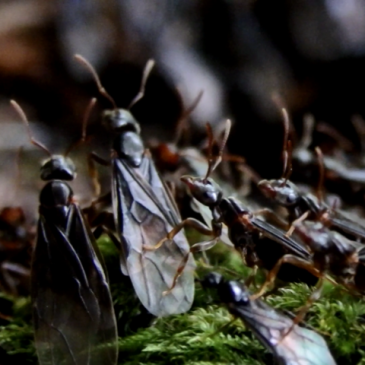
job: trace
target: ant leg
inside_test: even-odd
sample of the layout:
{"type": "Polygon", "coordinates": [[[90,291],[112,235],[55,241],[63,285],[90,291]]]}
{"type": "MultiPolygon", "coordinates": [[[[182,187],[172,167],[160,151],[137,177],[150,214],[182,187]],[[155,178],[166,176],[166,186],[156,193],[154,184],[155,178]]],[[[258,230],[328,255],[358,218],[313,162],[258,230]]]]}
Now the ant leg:
{"type": "Polygon", "coordinates": [[[296,227],[307,218],[310,213],[310,211],[306,211],[306,212],[302,214],[299,218],[295,219],[290,226],[289,230],[286,232],[285,236],[289,238],[293,233],[296,227]]]}
{"type": "Polygon", "coordinates": [[[312,293],[303,307],[301,307],[299,312],[293,320],[292,324],[289,328],[283,335],[281,339],[278,343],[278,344],[283,341],[288,334],[293,330],[295,326],[299,324],[304,318],[312,304],[320,298],[323,287],[323,277],[320,277],[316,285],[315,289],[312,293]]]}
{"type": "Polygon", "coordinates": [[[128,272],[126,262],[126,256],[124,252],[123,246],[123,242],[120,241],[124,239],[123,235],[121,235],[120,239],[116,236],[115,231],[115,226],[113,214],[108,212],[102,212],[94,219],[93,223],[96,228],[93,232],[93,234],[96,240],[100,238],[102,234],[106,234],[112,242],[117,249],[120,255],[120,265],[123,275],[128,276],[128,272]]]}
{"type": "MultiPolygon", "coordinates": [[[[98,238],[104,233],[106,234],[113,243],[119,252],[120,254],[120,265],[123,275],[128,276],[129,276],[127,268],[126,260],[123,248],[123,245],[121,241],[116,236],[112,229],[110,228],[105,224],[102,224],[98,226],[94,232],[94,237],[98,238]]],[[[121,236],[122,241],[123,240],[123,236],[121,236]]],[[[110,213],[106,213],[109,214],[110,216],[110,213]]]]}
{"type": "Polygon", "coordinates": [[[144,245],[143,248],[146,251],[152,251],[156,250],[162,246],[165,241],[172,240],[183,228],[187,227],[191,227],[193,228],[204,235],[212,236],[216,236],[215,232],[207,226],[202,223],[199,221],[193,218],[187,218],[181,222],[176,226],[161,240],[154,246],[150,246],[144,245]]]}
{"type": "Polygon", "coordinates": [[[96,162],[103,166],[109,166],[110,162],[104,159],[98,155],[94,152],[91,152],[88,156],[87,161],[89,174],[91,178],[93,190],[95,196],[99,196],[101,190],[99,181],[99,176],[94,162],[96,162]]]}
{"type": "Polygon", "coordinates": [[[176,199],[176,184],[172,181],[165,181],[165,184],[167,188],[169,193],[171,194],[174,199],[176,199]]]}
{"type": "Polygon", "coordinates": [[[253,212],[254,216],[261,215],[268,218],[269,219],[283,229],[287,229],[288,225],[287,222],[280,218],[279,217],[275,212],[270,209],[266,208],[264,208],[253,212]]]}
{"type": "Polygon", "coordinates": [[[190,248],[189,253],[185,256],[180,264],[174,277],[173,280],[171,287],[167,290],[163,292],[163,296],[170,294],[176,285],[178,279],[182,274],[189,259],[191,254],[193,253],[200,252],[208,250],[216,245],[219,239],[219,237],[214,237],[212,240],[206,241],[199,243],[195,244],[190,248]]]}
{"type": "Polygon", "coordinates": [[[255,286],[256,282],[255,278],[256,279],[257,270],[258,268],[256,264],[252,269],[252,270],[249,275],[245,281],[244,285],[248,288],[253,284],[254,284],[255,286]]]}
{"type": "Polygon", "coordinates": [[[110,213],[100,213],[100,211],[102,211],[106,208],[110,206],[112,202],[111,193],[106,193],[108,194],[103,195],[92,201],[91,205],[88,207],[83,209],[82,211],[84,215],[85,216],[86,216],[89,223],[91,227],[97,226],[102,224],[98,222],[104,222],[105,218],[105,214],[110,215],[110,213]]]}
{"type": "Polygon", "coordinates": [[[250,299],[253,300],[260,298],[266,291],[266,288],[273,283],[275,279],[282,264],[287,263],[294,265],[298,267],[306,270],[315,276],[319,278],[323,275],[313,266],[313,264],[307,261],[290,254],[286,254],[276,264],[272,270],[268,273],[266,281],[263,284],[257,294],[252,295],[250,299]]]}

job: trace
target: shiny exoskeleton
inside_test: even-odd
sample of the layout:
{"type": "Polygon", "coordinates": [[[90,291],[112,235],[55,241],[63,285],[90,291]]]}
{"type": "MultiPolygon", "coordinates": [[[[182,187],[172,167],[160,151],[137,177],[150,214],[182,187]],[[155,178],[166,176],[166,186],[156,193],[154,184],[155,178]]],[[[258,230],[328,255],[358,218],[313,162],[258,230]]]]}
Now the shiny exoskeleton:
{"type": "Polygon", "coordinates": [[[193,274],[195,266],[192,255],[190,255],[188,267],[179,284],[170,295],[163,296],[163,292],[168,289],[178,265],[189,251],[189,246],[183,232],[176,236],[171,244],[155,251],[145,251],[143,247],[159,242],[181,219],[173,199],[158,174],[148,151],[144,149],[135,120],[131,119],[124,129],[120,128],[115,130],[116,134],[113,146],[116,155],[112,158],[112,198],[118,235],[121,239],[122,247],[121,263],[123,273],[129,275],[139,298],[144,306],[153,314],[157,316],[163,316],[185,312],[190,309],[194,295],[194,281],[193,274]]]}
{"type": "Polygon", "coordinates": [[[364,245],[353,241],[349,240],[337,232],[331,231],[322,224],[318,222],[305,222],[296,228],[296,232],[307,246],[311,253],[311,261],[316,269],[323,275],[328,274],[335,278],[337,282],[343,285],[350,290],[364,293],[365,287],[365,250],[364,245]]]}
{"type": "Polygon", "coordinates": [[[35,332],[35,341],[40,364],[117,364],[117,342],[116,321],[108,282],[102,264],[102,260],[94,238],[82,215],[79,206],[74,202],[72,188],[64,181],[74,179],[75,168],[71,160],[58,156],[54,156],[44,164],[41,170],[42,179],[48,181],[40,193],[40,200],[37,243],[34,251],[31,274],[32,282],[31,286],[35,332]]]}
{"type": "MultiPolygon", "coordinates": [[[[325,169],[326,168],[325,159],[320,149],[317,146],[315,149],[319,166],[320,177],[318,189],[318,200],[310,194],[304,194],[297,188],[295,184],[288,180],[292,170],[291,162],[292,158],[292,146],[289,137],[289,118],[286,110],[283,108],[284,132],[284,142],[283,146],[284,166],[284,173],[282,178],[271,180],[262,180],[257,185],[264,195],[276,203],[284,207],[289,211],[289,223],[301,221],[307,219],[321,222],[326,226],[346,235],[352,238],[356,238],[365,239],[365,227],[342,215],[337,209],[331,208],[323,202],[321,189],[324,181],[325,169]]],[[[307,121],[310,125],[304,135],[302,141],[299,145],[296,152],[301,154],[305,161],[306,153],[310,143],[314,120],[310,118],[307,121]]]]}
{"type": "Polygon", "coordinates": [[[223,223],[228,227],[228,235],[237,250],[242,253],[248,266],[252,267],[257,266],[271,269],[282,255],[289,252],[304,259],[309,258],[309,253],[305,247],[290,237],[286,237],[284,231],[256,217],[255,214],[245,207],[235,198],[224,198],[220,187],[210,178],[197,178],[185,176],[181,178],[184,183],[186,183],[193,197],[203,204],[210,208],[212,215],[212,234],[218,238],[221,234],[223,223]],[[271,243],[264,242],[263,238],[269,239],[271,243]]]}
{"type": "Polygon", "coordinates": [[[307,219],[321,222],[327,227],[338,231],[346,235],[351,238],[365,240],[365,227],[341,214],[338,210],[333,209],[322,202],[319,202],[313,195],[301,193],[294,183],[288,180],[282,179],[276,180],[263,180],[259,182],[258,186],[265,196],[287,209],[289,213],[289,219],[290,223],[301,217],[308,211],[307,219]]]}
{"type": "Polygon", "coordinates": [[[260,300],[250,300],[250,296],[245,287],[241,284],[235,281],[225,281],[222,276],[216,273],[211,273],[206,276],[202,282],[203,286],[207,288],[217,289],[218,299],[225,304],[232,315],[241,319],[244,324],[254,333],[257,338],[273,355],[278,364],[287,365],[303,365],[307,364],[316,365],[334,365],[335,362],[329,350],[325,341],[320,335],[313,331],[295,324],[291,319],[260,300]]]}
{"type": "MultiPolygon", "coordinates": [[[[152,314],[159,317],[186,312],[190,309],[194,296],[194,276],[195,262],[189,251],[189,245],[183,231],[175,236],[171,243],[158,250],[145,250],[144,247],[153,245],[160,241],[181,219],[174,199],[159,176],[149,152],[145,147],[140,134],[140,126],[130,111],[126,109],[117,108],[114,101],[106,92],[91,65],[79,55],[75,57],[92,72],[101,93],[109,99],[113,105],[113,109],[104,111],[102,117],[103,123],[114,135],[111,160],[112,170],[112,201],[115,225],[119,242],[121,269],[124,275],[129,275],[137,295],[144,307],[152,314]],[[163,294],[170,286],[177,268],[179,264],[188,253],[187,269],[182,276],[180,282],[168,296],[163,294]]],[[[130,104],[129,109],[143,96],[145,84],[149,73],[154,63],[150,60],[146,66],[141,85],[141,90],[135,99],[130,104]]]]}
{"type": "Polygon", "coordinates": [[[258,292],[253,297],[258,298],[264,294],[267,288],[274,280],[282,264],[287,263],[301,267],[319,278],[316,289],[312,293],[307,301],[306,305],[302,307],[295,320],[295,323],[299,323],[304,317],[313,302],[319,299],[321,294],[324,278],[334,278],[337,283],[341,284],[352,292],[363,294],[365,289],[365,249],[363,244],[349,240],[337,232],[331,231],[319,222],[314,222],[306,221],[301,224],[296,226],[295,232],[307,247],[311,255],[310,259],[304,260],[296,256],[288,254],[282,257],[268,274],[267,279],[258,292]]]}
{"type": "MultiPolygon", "coordinates": [[[[200,203],[210,209],[211,215],[211,222],[210,227],[193,218],[188,218],[178,224],[155,246],[155,250],[160,249],[166,241],[171,241],[184,227],[189,226],[205,235],[212,236],[211,240],[195,244],[190,249],[191,253],[208,250],[218,242],[223,233],[223,225],[227,225],[230,241],[241,254],[250,267],[262,267],[271,269],[279,258],[289,252],[305,260],[309,258],[310,254],[302,244],[287,236],[284,231],[258,218],[257,214],[264,214],[268,210],[263,210],[254,213],[245,207],[237,200],[233,198],[224,198],[222,190],[218,184],[209,177],[221,160],[224,147],[229,135],[231,123],[228,119],[218,155],[215,159],[212,154],[213,138],[210,126],[207,126],[210,147],[208,168],[204,178],[187,176],[182,176],[180,180],[186,184],[192,196],[200,203]],[[266,251],[273,247],[273,242],[279,250],[274,250],[274,255],[267,255],[266,251]],[[262,237],[271,241],[268,245],[261,244],[262,237]]],[[[175,275],[172,287],[169,292],[174,288],[184,271],[188,256],[186,256],[175,275]]],[[[301,273],[296,273],[289,278],[294,281],[300,279],[301,273]]],[[[309,277],[309,282],[313,284],[313,277],[309,277]]]]}
{"type": "MultiPolygon", "coordinates": [[[[51,154],[46,147],[32,137],[25,114],[17,103],[13,101],[11,103],[26,125],[31,142],[48,153],[50,157],[41,167],[41,179],[47,182],[41,191],[36,245],[33,254],[31,269],[31,293],[35,342],[39,363],[43,365],[103,365],[113,365],[117,363],[118,352],[116,320],[108,280],[102,264],[103,261],[91,231],[74,199],[73,192],[67,182],[75,178],[75,167],[72,160],[64,156],[51,154]]],[[[94,102],[92,99],[86,117],[94,102]]]]}

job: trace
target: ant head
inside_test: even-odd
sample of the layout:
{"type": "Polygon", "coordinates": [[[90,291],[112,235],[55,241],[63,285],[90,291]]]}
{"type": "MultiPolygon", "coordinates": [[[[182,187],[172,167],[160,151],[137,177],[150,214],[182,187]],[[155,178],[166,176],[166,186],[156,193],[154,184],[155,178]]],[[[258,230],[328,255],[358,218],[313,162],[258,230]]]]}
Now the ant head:
{"type": "Polygon", "coordinates": [[[250,303],[250,298],[249,294],[243,285],[238,282],[234,281],[227,281],[223,287],[221,284],[221,287],[219,291],[220,293],[220,297],[223,298],[225,303],[230,303],[242,305],[249,305],[250,303]]]}
{"type": "Polygon", "coordinates": [[[229,304],[249,305],[250,303],[249,293],[248,293],[243,285],[238,282],[234,281],[227,281],[223,278],[221,274],[215,272],[211,272],[206,275],[201,282],[203,286],[208,289],[218,289],[218,294],[220,301],[224,303],[229,304]]]}
{"type": "Polygon", "coordinates": [[[103,111],[102,118],[102,122],[105,127],[110,131],[115,132],[119,132],[123,130],[131,130],[139,134],[140,134],[140,127],[138,123],[134,117],[129,110],[123,109],[114,109],[110,110],[103,111]]]}
{"type": "Polygon", "coordinates": [[[223,194],[221,189],[219,185],[215,183],[213,179],[209,178],[196,178],[189,176],[182,176],[181,181],[185,183],[188,187],[193,197],[197,200],[204,205],[211,207],[217,205],[221,201],[223,194]]]}
{"type": "Polygon", "coordinates": [[[69,181],[73,180],[76,176],[76,167],[71,159],[62,155],[53,155],[43,163],[40,170],[41,174],[41,179],[45,181],[54,180],[56,179],[61,180],[69,181]]]}
{"type": "Polygon", "coordinates": [[[223,194],[221,189],[218,184],[215,183],[213,179],[209,178],[210,175],[215,169],[219,164],[222,158],[222,153],[229,135],[231,124],[230,120],[227,120],[222,141],[220,147],[219,152],[217,157],[213,157],[212,149],[214,141],[211,127],[208,123],[207,126],[206,124],[209,143],[208,154],[208,165],[207,172],[204,178],[194,178],[190,176],[185,176],[181,177],[181,181],[188,185],[188,187],[191,193],[198,201],[207,206],[211,207],[219,204],[222,198],[223,194]]]}
{"type": "Polygon", "coordinates": [[[84,118],[82,126],[82,137],[75,143],[71,144],[64,155],[52,155],[48,148],[40,142],[35,139],[32,134],[27,117],[21,107],[12,99],[10,103],[18,114],[26,126],[30,142],[47,153],[49,157],[42,165],[40,170],[41,174],[41,179],[45,181],[53,180],[57,179],[61,180],[70,181],[74,179],[76,175],[76,169],[73,161],[69,158],[67,156],[74,148],[86,140],[86,126],[90,113],[96,102],[96,99],[92,99],[89,104],[84,115],[84,118]]]}
{"type": "Polygon", "coordinates": [[[276,180],[263,180],[258,183],[259,188],[266,197],[273,200],[277,203],[283,206],[288,207],[296,205],[300,198],[300,195],[296,188],[294,184],[287,180],[283,178],[276,180]]]}
{"type": "Polygon", "coordinates": [[[148,60],[144,70],[139,91],[126,109],[118,108],[114,100],[104,88],[97,73],[94,68],[85,58],[80,55],[75,55],[75,59],[89,71],[94,78],[100,94],[111,102],[113,109],[104,111],[102,117],[103,123],[110,131],[119,132],[126,129],[136,131],[134,132],[140,133],[140,128],[138,123],[132,115],[130,109],[139,101],[143,98],[145,92],[145,88],[148,77],[154,65],[154,60],[148,60]]]}

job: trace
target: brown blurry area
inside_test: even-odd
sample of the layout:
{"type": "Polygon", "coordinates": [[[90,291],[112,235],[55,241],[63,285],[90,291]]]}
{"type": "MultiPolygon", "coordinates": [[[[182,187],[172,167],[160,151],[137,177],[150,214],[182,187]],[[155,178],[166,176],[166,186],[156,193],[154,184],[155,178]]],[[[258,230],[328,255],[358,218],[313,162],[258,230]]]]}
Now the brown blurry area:
{"type": "Polygon", "coordinates": [[[105,87],[121,107],[127,106],[138,90],[143,66],[150,57],[157,61],[148,83],[145,98],[132,109],[140,123],[146,139],[172,139],[174,127],[182,108],[176,89],[180,91],[185,105],[190,105],[200,90],[204,91],[203,99],[191,116],[191,134],[194,142],[199,142],[206,122],[217,124],[228,117],[234,121],[234,130],[229,141],[229,147],[233,153],[245,156],[249,164],[264,177],[280,176],[281,170],[282,125],[273,95],[278,95],[287,107],[300,135],[303,114],[312,113],[316,120],[332,125],[357,146],[359,142],[351,122],[353,115],[365,116],[364,96],[361,91],[365,81],[365,3],[359,0],[317,0],[277,0],[205,0],[201,1],[133,0],[12,0],[0,2],[0,153],[1,159],[0,190],[3,207],[17,200],[16,205],[25,205],[29,215],[35,214],[39,189],[42,184],[38,177],[38,161],[43,155],[27,142],[26,132],[19,118],[9,106],[9,99],[15,99],[20,103],[30,119],[34,134],[54,152],[62,153],[79,136],[83,113],[90,98],[98,95],[99,103],[91,118],[88,131],[94,138],[90,143],[74,152],[80,172],[74,185],[75,191],[86,205],[92,196],[86,169],[86,152],[93,150],[106,157],[110,154],[110,135],[100,126],[99,112],[110,104],[99,95],[90,76],[72,57],[76,53],[82,54],[95,66],[105,87]],[[25,146],[20,162],[20,194],[14,193],[16,151],[21,144],[25,146]]]}

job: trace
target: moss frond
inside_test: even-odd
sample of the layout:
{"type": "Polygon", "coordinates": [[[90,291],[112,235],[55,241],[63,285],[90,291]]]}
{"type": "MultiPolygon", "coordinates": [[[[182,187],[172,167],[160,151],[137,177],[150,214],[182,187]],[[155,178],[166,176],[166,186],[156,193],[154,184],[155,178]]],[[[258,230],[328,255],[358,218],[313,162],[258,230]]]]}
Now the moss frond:
{"type": "MultiPolygon", "coordinates": [[[[241,364],[245,365],[274,364],[272,356],[268,353],[241,321],[237,320],[231,323],[232,317],[224,307],[213,304],[213,298],[205,291],[197,279],[194,305],[188,313],[165,318],[155,319],[144,310],[135,295],[129,279],[121,275],[119,267],[119,252],[104,235],[98,242],[108,268],[119,331],[119,364],[136,365],[188,364],[194,365],[241,364]]],[[[365,303],[362,298],[353,296],[340,287],[326,283],[321,297],[308,311],[305,322],[324,336],[332,352],[339,364],[365,364],[365,303]]],[[[8,363],[37,364],[33,341],[33,332],[31,322],[29,298],[13,298],[1,295],[0,300],[4,300],[9,308],[9,319],[0,321],[0,355],[10,359],[8,363]]],[[[241,256],[223,244],[219,244],[207,253],[208,264],[201,254],[196,256],[198,264],[197,278],[213,270],[221,272],[226,278],[238,280],[246,278],[252,272],[242,262],[241,256]]],[[[306,303],[312,289],[304,284],[290,284],[264,299],[271,305],[278,309],[295,313],[306,303]]],[[[264,278],[262,271],[258,277],[264,278]]]]}

